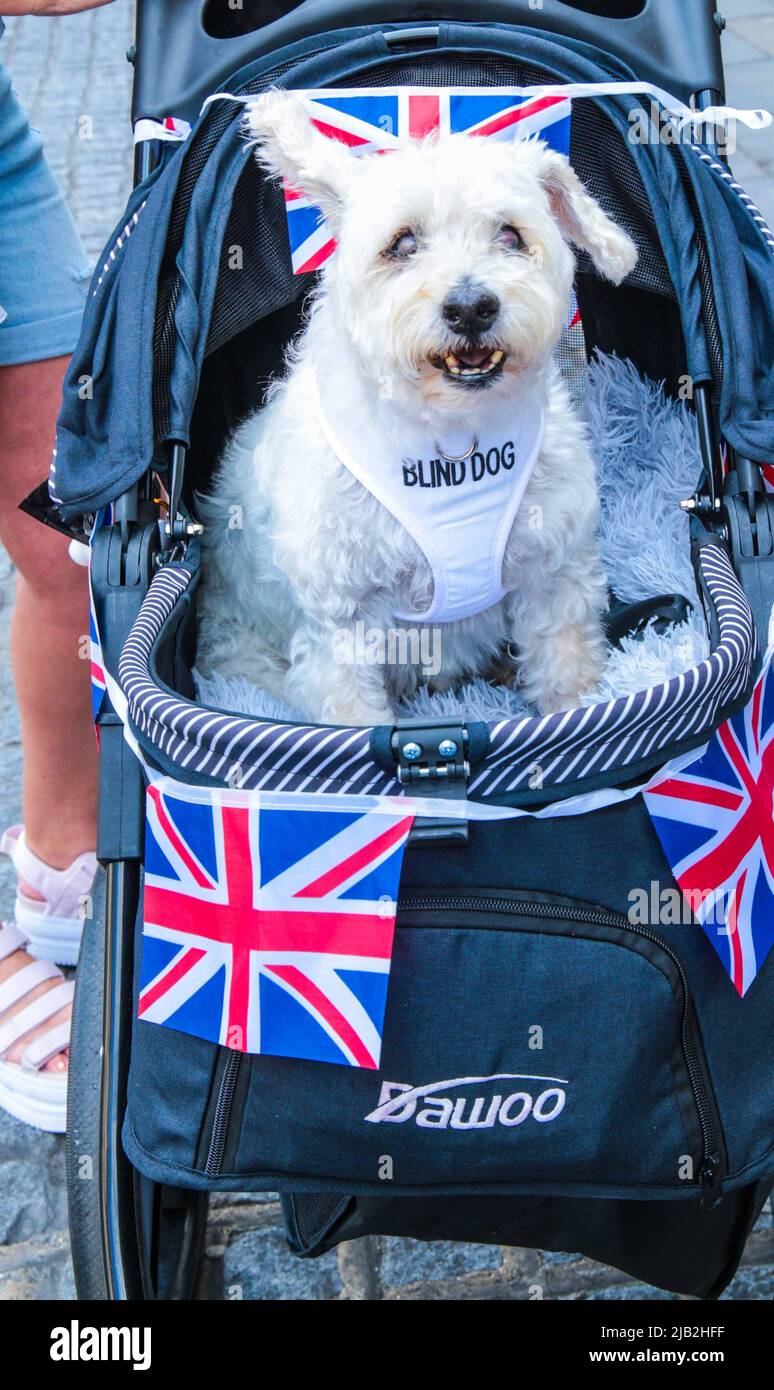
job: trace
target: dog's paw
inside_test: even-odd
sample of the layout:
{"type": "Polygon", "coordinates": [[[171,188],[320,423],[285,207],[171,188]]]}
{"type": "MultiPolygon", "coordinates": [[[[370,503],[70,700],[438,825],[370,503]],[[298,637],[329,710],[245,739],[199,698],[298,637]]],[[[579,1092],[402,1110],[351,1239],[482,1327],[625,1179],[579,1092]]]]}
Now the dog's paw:
{"type": "Polygon", "coordinates": [[[319,715],[320,721],[326,724],[365,727],[389,726],[395,723],[395,714],[389,704],[365,700],[356,691],[349,695],[334,694],[323,700],[319,715]]]}
{"type": "Polygon", "coordinates": [[[530,668],[528,661],[523,671],[523,692],[526,699],[535,705],[541,715],[559,712],[576,707],[583,697],[593,692],[598,685],[604,671],[606,662],[606,648],[602,635],[591,635],[586,631],[577,627],[569,627],[562,630],[554,640],[549,658],[542,669],[530,668]]]}

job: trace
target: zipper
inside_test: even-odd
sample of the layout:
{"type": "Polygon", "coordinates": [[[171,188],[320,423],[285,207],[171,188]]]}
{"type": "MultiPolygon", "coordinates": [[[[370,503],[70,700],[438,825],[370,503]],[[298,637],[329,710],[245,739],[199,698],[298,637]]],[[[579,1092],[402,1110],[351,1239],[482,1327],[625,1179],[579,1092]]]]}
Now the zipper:
{"type": "Polygon", "coordinates": [[[220,1173],[228,1132],[235,1088],[242,1058],[242,1053],[228,1049],[221,1075],[213,1115],[213,1121],[204,1171],[206,1176],[214,1177],[220,1173]]]}
{"type": "Polygon", "coordinates": [[[722,1183],[724,1168],[718,1124],[700,1063],[692,1026],[690,986],[681,961],[666,941],[658,934],[644,927],[635,926],[624,915],[607,910],[516,899],[468,896],[407,896],[398,900],[398,913],[442,910],[489,913],[539,918],[626,930],[650,941],[667,955],[677,970],[682,992],[681,1046],[702,1135],[702,1158],[698,1179],[702,1191],[701,1204],[705,1210],[713,1210],[723,1198],[722,1183]]]}

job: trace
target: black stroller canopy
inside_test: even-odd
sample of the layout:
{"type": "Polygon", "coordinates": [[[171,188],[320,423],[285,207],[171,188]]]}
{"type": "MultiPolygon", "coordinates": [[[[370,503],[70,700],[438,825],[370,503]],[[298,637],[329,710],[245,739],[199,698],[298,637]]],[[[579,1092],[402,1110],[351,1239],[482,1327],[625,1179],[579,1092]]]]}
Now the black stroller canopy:
{"type": "MultiPolygon", "coordinates": [[[[263,177],[242,136],[242,103],[218,99],[207,106],[188,141],[137,189],[95,272],[79,344],[67,374],[51,484],[52,497],[68,519],[94,511],[132,486],[151,466],[166,467],[169,443],[191,444],[191,423],[205,360],[248,329],[275,314],[275,334],[264,334],[257,371],[251,363],[251,380],[279,369],[284,345],[298,322],[297,307],[312,278],[291,273],[284,205],[279,187],[263,177]],[[243,266],[231,269],[229,247],[243,248],[243,266]]],[[[606,208],[634,235],[641,261],[622,293],[646,289],[639,312],[652,314],[652,375],[670,376],[663,363],[677,360],[696,384],[715,381],[722,434],[740,454],[762,464],[774,464],[774,239],[710,146],[631,142],[631,112],[643,106],[636,95],[576,101],[571,156],[577,171],[606,208]]],[[[311,38],[249,65],[230,82],[228,91],[247,95],[274,85],[307,88],[341,85],[531,85],[544,82],[634,80],[632,72],[579,40],[556,40],[512,27],[441,24],[438,50],[420,55],[388,47],[383,32],[364,29],[311,38]]],[[[604,321],[606,287],[592,281],[604,321]]],[[[589,265],[579,256],[579,281],[591,280],[589,265]]]]}

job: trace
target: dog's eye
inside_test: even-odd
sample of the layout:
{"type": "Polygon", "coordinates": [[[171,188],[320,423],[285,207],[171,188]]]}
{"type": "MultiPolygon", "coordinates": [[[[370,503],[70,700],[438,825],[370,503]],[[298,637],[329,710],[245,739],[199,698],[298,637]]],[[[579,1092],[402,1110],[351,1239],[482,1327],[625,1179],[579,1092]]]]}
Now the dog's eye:
{"type": "Polygon", "coordinates": [[[409,229],[403,229],[394,239],[386,249],[385,255],[397,259],[405,259],[416,253],[418,246],[416,235],[409,229]]]}
{"type": "Polygon", "coordinates": [[[509,224],[504,224],[500,229],[497,235],[498,242],[510,250],[519,251],[525,249],[526,245],[525,241],[518,229],[509,224]]]}

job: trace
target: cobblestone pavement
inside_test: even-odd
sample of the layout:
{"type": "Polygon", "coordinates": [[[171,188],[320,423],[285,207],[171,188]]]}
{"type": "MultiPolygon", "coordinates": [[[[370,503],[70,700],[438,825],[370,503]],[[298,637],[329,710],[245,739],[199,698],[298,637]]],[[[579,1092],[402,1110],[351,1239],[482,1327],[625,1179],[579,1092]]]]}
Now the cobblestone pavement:
{"type": "MultiPolygon", "coordinates": [[[[586,1259],[487,1247],[388,1239],[355,1242],[315,1262],[297,1262],[286,1251],[275,1201],[233,1194],[214,1197],[200,1297],[264,1299],[527,1299],[536,1295],[556,1299],[620,1299],[669,1298],[586,1259]]],[[[131,155],[127,132],[130,70],[123,57],[132,37],[132,3],[118,0],[104,10],[59,20],[11,19],[0,52],[35,123],[44,133],[48,155],[69,198],[89,254],[96,258],[119,215],[131,180],[131,155]],[[91,138],[83,138],[83,115],[92,117],[91,138]]],[[[62,1140],[33,1132],[0,1112],[0,1299],[72,1298],[74,1294],[67,1241],[62,1140]]],[[[738,105],[767,105],[774,102],[774,0],[722,0],[730,24],[725,38],[730,101],[738,105]]],[[[14,578],[6,557],[0,552],[0,817],[4,825],[18,818],[21,756],[9,668],[8,640],[14,578]]],[[[743,1269],[725,1297],[740,1299],[770,1299],[774,1294],[774,1228],[768,1211],[748,1244],[743,1269]]],[[[734,171],[774,222],[774,133],[755,137],[743,131],[734,171]]],[[[7,866],[0,864],[0,912],[10,912],[14,888],[7,866]]]]}

